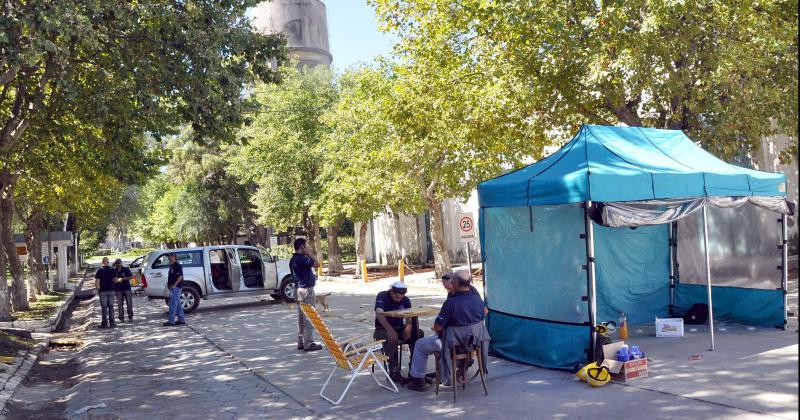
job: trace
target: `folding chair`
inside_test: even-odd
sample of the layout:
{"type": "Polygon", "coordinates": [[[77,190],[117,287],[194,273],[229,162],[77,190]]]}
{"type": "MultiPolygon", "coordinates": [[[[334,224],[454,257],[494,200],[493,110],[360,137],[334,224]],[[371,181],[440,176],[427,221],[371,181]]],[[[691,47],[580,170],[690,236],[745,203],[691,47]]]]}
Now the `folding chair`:
{"type": "Polygon", "coordinates": [[[397,387],[382,364],[388,357],[376,352],[382,349],[383,340],[372,341],[365,343],[364,336],[357,336],[345,341],[339,342],[335,339],[313,305],[300,303],[300,307],[304,314],[311,322],[321,338],[326,348],[336,363],[321,390],[319,395],[326,400],[335,405],[340,403],[348,391],[355,378],[359,373],[366,372],[370,374],[378,385],[395,393],[400,393],[397,387]],[[337,369],[341,369],[349,372],[350,378],[343,392],[336,401],[326,396],[324,392],[337,369]],[[391,385],[391,388],[381,383],[373,370],[369,369],[376,365],[391,385]]]}

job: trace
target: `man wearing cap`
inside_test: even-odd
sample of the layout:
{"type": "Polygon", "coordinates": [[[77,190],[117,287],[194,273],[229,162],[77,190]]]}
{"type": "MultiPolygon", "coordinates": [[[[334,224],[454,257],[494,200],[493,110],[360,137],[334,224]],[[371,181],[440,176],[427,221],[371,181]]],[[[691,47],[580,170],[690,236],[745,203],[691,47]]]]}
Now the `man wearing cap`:
{"type": "Polygon", "coordinates": [[[181,264],[177,260],[175,253],[168,253],[168,259],[170,264],[169,268],[167,285],[170,293],[168,321],[163,324],[165,326],[186,325],[183,306],[180,300],[182,291],[183,277],[183,272],[181,264]]]}
{"type": "Polygon", "coordinates": [[[316,281],[316,277],[313,270],[320,267],[320,263],[309,249],[305,238],[296,238],[293,244],[295,251],[292,256],[289,263],[295,286],[298,315],[298,326],[297,349],[308,352],[321,350],[323,347],[313,341],[313,336],[314,328],[311,322],[303,313],[299,303],[305,303],[311,305],[315,305],[315,293],[314,289],[316,281]]]}
{"type": "Polygon", "coordinates": [[[115,279],[115,289],[117,300],[119,322],[124,322],[124,311],[123,307],[126,302],[127,306],[127,313],[129,322],[131,322],[133,317],[132,298],[132,293],[130,281],[132,277],[132,273],[128,267],[123,266],[121,259],[116,259],[114,263],[115,279]]]}
{"type": "Polygon", "coordinates": [[[435,321],[432,330],[437,334],[417,341],[412,356],[412,361],[407,388],[416,391],[424,391],[428,388],[424,380],[427,364],[427,359],[430,354],[442,351],[442,345],[441,338],[445,328],[456,327],[463,327],[481,323],[487,310],[476,289],[470,285],[470,274],[465,271],[457,271],[443,277],[443,284],[449,293],[435,321]]]}
{"type": "Polygon", "coordinates": [[[374,339],[379,340],[386,340],[383,345],[383,352],[388,357],[390,376],[392,380],[402,384],[406,381],[402,376],[397,354],[400,341],[407,344],[413,353],[414,345],[417,339],[423,336],[422,331],[418,331],[417,337],[412,337],[412,327],[410,323],[404,323],[404,319],[384,316],[382,312],[407,309],[411,308],[411,300],[406,296],[407,288],[405,283],[397,281],[393,284],[389,290],[382,291],[377,294],[375,304],[375,326],[374,339]]]}
{"type": "Polygon", "coordinates": [[[95,279],[95,287],[98,291],[101,307],[102,321],[99,328],[117,327],[114,318],[114,311],[113,304],[115,293],[114,286],[115,272],[109,265],[109,259],[105,256],[102,260],[102,267],[96,272],[95,279]]]}

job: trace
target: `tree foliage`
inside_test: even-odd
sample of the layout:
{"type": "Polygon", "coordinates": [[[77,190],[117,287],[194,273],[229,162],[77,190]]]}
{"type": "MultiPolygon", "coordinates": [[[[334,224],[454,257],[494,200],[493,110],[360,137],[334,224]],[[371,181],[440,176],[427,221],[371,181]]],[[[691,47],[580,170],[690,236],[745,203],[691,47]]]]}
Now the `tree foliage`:
{"type": "Polygon", "coordinates": [[[268,84],[258,84],[252,94],[254,99],[263,106],[253,115],[253,123],[241,131],[240,135],[245,145],[233,158],[234,168],[243,180],[257,186],[252,198],[260,222],[280,228],[302,225],[309,236],[312,250],[321,255],[321,247],[317,242],[319,238],[320,215],[315,212],[315,203],[319,202],[321,191],[320,177],[326,156],[321,144],[324,137],[330,128],[323,120],[323,116],[335,103],[337,94],[330,70],[322,66],[311,68],[283,67],[282,72],[282,83],[278,85],[268,84]]]}
{"type": "Polygon", "coordinates": [[[398,49],[405,56],[433,58],[443,49],[455,51],[462,61],[479,63],[480,71],[524,88],[511,91],[524,105],[524,116],[536,129],[537,137],[572,132],[582,123],[615,124],[681,129],[712,151],[727,158],[754,150],[762,136],[782,133],[797,134],[798,60],[797,50],[798,1],[706,2],[657,0],[564,2],[559,0],[494,2],[479,0],[454,2],[443,0],[373,0],[386,29],[397,31],[401,40],[398,49]]]}
{"type": "MultiPolygon", "coordinates": [[[[97,2],[32,0],[27,2],[5,2],[0,11],[0,116],[0,240],[10,260],[0,253],[0,318],[8,319],[10,313],[5,286],[5,264],[10,263],[15,289],[19,289],[21,271],[12,252],[11,224],[17,181],[34,173],[49,175],[68,173],[46,159],[58,157],[62,139],[69,139],[63,153],[87,166],[95,166],[78,177],[77,186],[72,179],[57,180],[56,184],[66,194],[90,196],[83,187],[92,187],[90,191],[120,190],[109,185],[114,182],[125,184],[143,182],[149,172],[147,156],[142,154],[140,139],[146,134],[158,141],[181,123],[190,123],[199,138],[229,141],[245,121],[245,112],[251,104],[241,94],[243,87],[255,80],[274,81],[273,60],[283,60],[283,40],[281,36],[256,33],[245,16],[246,10],[256,4],[255,0],[219,1],[169,1],[97,2]],[[39,151],[45,160],[32,158],[39,151]]],[[[87,217],[102,217],[103,212],[86,203],[76,208],[86,210],[87,217]]],[[[67,201],[72,205],[81,200],[79,196],[67,201]]],[[[32,191],[39,187],[30,182],[32,191]]]]}

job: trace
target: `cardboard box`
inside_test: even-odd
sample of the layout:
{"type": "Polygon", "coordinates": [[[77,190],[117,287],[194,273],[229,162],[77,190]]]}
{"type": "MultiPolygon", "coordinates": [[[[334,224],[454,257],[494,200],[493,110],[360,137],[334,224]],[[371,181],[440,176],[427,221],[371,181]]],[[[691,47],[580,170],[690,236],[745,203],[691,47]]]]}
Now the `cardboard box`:
{"type": "Polygon", "coordinates": [[[612,380],[624,382],[639,378],[644,378],[648,376],[648,367],[647,358],[629,361],[623,363],[621,370],[617,373],[611,373],[612,380]]]}
{"type": "Polygon", "coordinates": [[[604,360],[601,366],[607,367],[613,380],[624,382],[639,378],[643,378],[648,376],[648,366],[646,358],[633,360],[625,362],[616,361],[616,352],[625,345],[625,341],[620,341],[603,346],[604,360]]]}
{"type": "Polygon", "coordinates": [[[656,318],[655,321],[656,337],[683,337],[684,333],[684,326],[682,318],[656,318]]]}

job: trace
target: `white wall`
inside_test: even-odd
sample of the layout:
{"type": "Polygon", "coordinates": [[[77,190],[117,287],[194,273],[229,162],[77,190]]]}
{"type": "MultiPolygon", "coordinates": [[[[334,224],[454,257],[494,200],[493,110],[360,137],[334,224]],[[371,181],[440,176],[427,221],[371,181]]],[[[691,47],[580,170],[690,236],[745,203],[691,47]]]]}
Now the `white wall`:
{"type": "MultiPolygon", "coordinates": [[[[428,252],[425,216],[421,214],[417,215],[396,215],[384,212],[372,220],[368,229],[366,250],[367,261],[387,265],[393,265],[397,263],[398,259],[403,258],[412,263],[424,263],[434,258],[428,252]]],[[[469,199],[465,202],[453,199],[446,199],[442,205],[445,243],[452,262],[466,262],[466,249],[460,240],[458,221],[460,213],[467,212],[472,212],[477,224],[478,208],[477,191],[473,191],[469,199]]],[[[479,241],[475,241],[470,245],[473,261],[478,261],[480,257],[479,241]]],[[[357,233],[360,224],[356,224],[355,228],[357,233]]]]}

